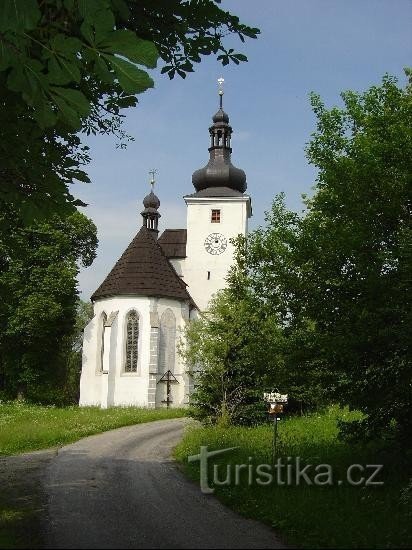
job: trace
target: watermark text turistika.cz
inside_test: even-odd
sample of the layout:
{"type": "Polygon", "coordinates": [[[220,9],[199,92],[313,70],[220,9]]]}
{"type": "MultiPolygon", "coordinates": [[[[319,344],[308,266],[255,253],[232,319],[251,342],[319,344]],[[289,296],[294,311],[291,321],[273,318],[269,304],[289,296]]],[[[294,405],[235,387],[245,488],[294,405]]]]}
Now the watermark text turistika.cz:
{"type": "Polygon", "coordinates": [[[201,446],[199,455],[188,456],[188,462],[200,462],[200,489],[205,494],[210,494],[214,492],[216,486],[230,486],[251,485],[268,486],[274,485],[283,486],[297,486],[305,484],[309,486],[328,486],[345,484],[351,486],[376,486],[383,485],[383,481],[379,480],[379,475],[383,468],[382,464],[352,464],[346,469],[346,479],[335,479],[332,465],[326,464],[312,464],[305,462],[299,457],[278,458],[274,464],[255,464],[250,456],[247,464],[213,464],[211,459],[215,457],[239,448],[237,447],[208,451],[208,446],[201,446]]]}

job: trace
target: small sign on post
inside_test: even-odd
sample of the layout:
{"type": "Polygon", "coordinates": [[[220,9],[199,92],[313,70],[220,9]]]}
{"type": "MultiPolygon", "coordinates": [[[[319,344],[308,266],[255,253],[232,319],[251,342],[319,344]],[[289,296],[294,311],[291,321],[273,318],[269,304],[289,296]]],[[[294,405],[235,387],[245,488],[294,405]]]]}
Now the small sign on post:
{"type": "Polygon", "coordinates": [[[269,393],[264,393],[264,399],[266,402],[273,403],[282,403],[286,404],[288,401],[288,394],[282,394],[278,392],[271,392],[269,393]]]}
{"type": "Polygon", "coordinates": [[[273,415],[274,431],[273,435],[272,458],[272,463],[274,464],[277,451],[277,423],[280,418],[278,418],[278,414],[284,413],[283,412],[284,405],[288,403],[288,394],[282,394],[278,392],[273,392],[267,393],[265,392],[263,396],[265,401],[269,404],[268,414],[273,415]]]}

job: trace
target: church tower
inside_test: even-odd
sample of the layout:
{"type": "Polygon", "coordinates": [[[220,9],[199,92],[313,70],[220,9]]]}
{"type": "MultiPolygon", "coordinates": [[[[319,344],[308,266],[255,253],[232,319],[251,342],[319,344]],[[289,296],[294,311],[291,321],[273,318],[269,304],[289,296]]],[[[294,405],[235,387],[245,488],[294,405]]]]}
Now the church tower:
{"type": "Polygon", "coordinates": [[[205,310],[212,295],[226,286],[226,277],[234,259],[234,247],[229,240],[241,234],[246,235],[248,220],[252,213],[250,197],[245,193],[247,186],[245,172],[231,164],[231,139],[233,130],[229,123],[229,117],[223,109],[223,79],[219,79],[219,109],[213,117],[213,123],[209,129],[210,138],[209,161],[206,166],[194,172],[191,178],[196,192],[184,197],[187,207],[187,240],[184,278],[191,296],[201,311],[205,310]]]}

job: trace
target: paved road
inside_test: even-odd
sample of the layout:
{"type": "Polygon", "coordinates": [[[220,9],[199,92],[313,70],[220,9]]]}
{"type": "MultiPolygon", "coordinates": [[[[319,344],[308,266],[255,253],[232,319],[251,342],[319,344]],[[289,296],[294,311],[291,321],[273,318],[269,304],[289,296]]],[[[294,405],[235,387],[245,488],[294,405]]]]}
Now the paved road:
{"type": "Polygon", "coordinates": [[[134,548],[138,549],[163,548],[284,548],[271,529],[256,522],[239,517],[219,503],[214,497],[203,495],[197,485],[186,480],[169,457],[171,449],[180,439],[186,421],[179,419],[155,422],[121,429],[90,437],[61,449],[48,465],[44,485],[48,498],[48,518],[44,527],[46,532],[46,548],[134,548]]]}

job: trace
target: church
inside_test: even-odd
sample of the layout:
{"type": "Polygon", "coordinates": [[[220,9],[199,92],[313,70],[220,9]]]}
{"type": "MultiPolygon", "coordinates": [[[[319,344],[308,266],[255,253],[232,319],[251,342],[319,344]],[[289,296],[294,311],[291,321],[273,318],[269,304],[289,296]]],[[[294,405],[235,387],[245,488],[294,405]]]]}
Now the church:
{"type": "Polygon", "coordinates": [[[246,193],[246,174],[231,164],[231,143],[232,131],[227,113],[223,111],[221,80],[219,92],[220,104],[209,130],[210,135],[209,160],[206,166],[194,172],[192,178],[194,192],[183,196],[187,207],[187,229],[166,229],[159,235],[160,201],[154,192],[154,172],[151,192],[143,199],[142,226],[105,279],[91,297],[94,308],[94,316],[84,330],[82,369],[80,385],[80,405],[106,408],[112,406],[135,406],[151,408],[169,406],[180,407],[188,404],[194,383],[176,348],[185,326],[207,309],[210,297],[225,286],[225,278],[232,263],[234,251],[230,239],[247,232],[248,219],[252,216],[251,199],[246,193]]]}

